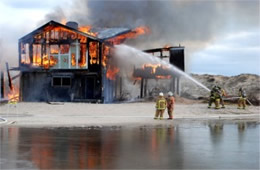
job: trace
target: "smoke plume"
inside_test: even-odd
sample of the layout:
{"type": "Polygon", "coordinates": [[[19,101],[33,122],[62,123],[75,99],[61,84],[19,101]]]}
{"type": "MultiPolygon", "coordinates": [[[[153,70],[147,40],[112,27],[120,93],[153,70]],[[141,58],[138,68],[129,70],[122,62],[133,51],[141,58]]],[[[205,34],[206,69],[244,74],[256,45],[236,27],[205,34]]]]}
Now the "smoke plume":
{"type": "Polygon", "coordinates": [[[259,1],[251,1],[247,2],[243,1],[182,1],[178,0],[172,1],[150,1],[146,0],[138,1],[91,1],[79,0],[74,4],[72,12],[68,14],[69,19],[78,21],[81,24],[90,24],[96,27],[127,27],[132,28],[143,25],[149,26],[151,30],[151,34],[147,36],[143,36],[135,40],[127,41],[131,45],[137,46],[140,48],[151,48],[163,46],[166,44],[177,45],[180,43],[185,45],[191,43],[197,43],[200,47],[211,41],[217,36],[231,29],[232,31],[248,29],[259,25],[259,1]]]}

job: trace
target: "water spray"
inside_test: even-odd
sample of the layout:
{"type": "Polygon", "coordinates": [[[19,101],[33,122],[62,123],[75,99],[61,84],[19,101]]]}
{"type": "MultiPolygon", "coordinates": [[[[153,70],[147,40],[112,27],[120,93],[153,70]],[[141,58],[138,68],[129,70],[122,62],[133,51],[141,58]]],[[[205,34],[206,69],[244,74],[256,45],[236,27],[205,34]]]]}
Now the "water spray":
{"type": "Polygon", "coordinates": [[[173,75],[176,74],[181,75],[186,78],[198,85],[200,87],[204,89],[209,92],[211,90],[207,88],[207,87],[196,80],[189,75],[170,63],[159,58],[155,56],[149,54],[142,51],[126,45],[116,45],[115,48],[115,56],[119,62],[124,63],[123,68],[127,67],[128,64],[128,68],[130,64],[135,65],[148,63],[155,64],[161,64],[161,65],[166,67],[171,71],[173,75]]]}

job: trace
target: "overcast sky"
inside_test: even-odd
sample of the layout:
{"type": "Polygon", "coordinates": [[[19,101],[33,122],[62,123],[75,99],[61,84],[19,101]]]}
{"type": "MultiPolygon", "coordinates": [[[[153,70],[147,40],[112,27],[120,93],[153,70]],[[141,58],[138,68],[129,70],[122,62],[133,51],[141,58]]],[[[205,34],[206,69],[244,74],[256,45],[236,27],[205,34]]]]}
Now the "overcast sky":
{"type": "MultiPolygon", "coordinates": [[[[204,10],[210,7],[208,4],[209,0],[197,0],[180,2],[179,0],[174,3],[182,6],[178,6],[179,11],[184,11],[182,17],[189,10],[188,17],[192,16],[198,19],[194,21],[197,23],[205,18],[210,19],[206,22],[216,20],[216,23],[221,23],[212,26],[210,36],[201,38],[197,35],[208,33],[208,28],[197,30],[198,25],[191,22],[192,18],[188,18],[182,23],[178,22],[173,24],[182,24],[183,28],[188,27],[191,34],[187,34],[188,36],[182,39],[182,36],[174,35],[177,39],[174,43],[179,42],[186,47],[187,55],[187,62],[188,72],[203,74],[237,75],[243,73],[247,73],[260,74],[260,33],[259,0],[226,0],[232,3],[227,4],[226,1],[220,0],[214,1],[214,9],[221,11],[213,15],[210,10],[204,10]],[[192,29],[196,30],[193,35],[192,29]],[[199,3],[194,4],[195,1],[199,3]]],[[[83,15],[76,10],[80,7],[86,5],[83,0],[73,0],[75,1],[63,0],[0,0],[0,58],[1,64],[8,60],[14,67],[17,62],[18,57],[17,48],[18,39],[37,28],[53,14],[55,15],[55,11],[60,11],[57,13],[64,15],[70,19],[74,19],[76,15],[83,15]],[[76,6],[71,2],[77,2],[76,6]]],[[[89,8],[79,9],[84,11],[84,17],[90,15],[89,20],[93,22],[93,14],[93,6],[101,5],[100,1],[96,3],[93,1],[89,8]],[[92,10],[92,16],[87,13],[92,10]]],[[[170,17],[178,15],[180,13],[174,12],[177,9],[175,5],[175,10],[164,9],[170,17]]],[[[106,8],[103,7],[103,11],[98,12],[101,18],[107,19],[106,8]]],[[[172,43],[166,38],[160,40],[160,45],[172,43]]],[[[121,9],[115,14],[120,17],[121,9]]],[[[109,1],[105,3],[114,4],[118,3],[109,1]]],[[[167,6],[161,6],[162,10],[167,6]]],[[[145,14],[139,12],[141,16],[145,14]]],[[[99,23],[99,20],[94,21],[99,23]]],[[[181,33],[182,27],[179,30],[181,33]]],[[[170,29],[165,29],[166,32],[170,29]]],[[[111,6],[107,9],[111,9],[111,6]]],[[[129,12],[134,13],[134,11],[129,12]]],[[[88,20],[83,20],[87,22],[88,20]]]]}

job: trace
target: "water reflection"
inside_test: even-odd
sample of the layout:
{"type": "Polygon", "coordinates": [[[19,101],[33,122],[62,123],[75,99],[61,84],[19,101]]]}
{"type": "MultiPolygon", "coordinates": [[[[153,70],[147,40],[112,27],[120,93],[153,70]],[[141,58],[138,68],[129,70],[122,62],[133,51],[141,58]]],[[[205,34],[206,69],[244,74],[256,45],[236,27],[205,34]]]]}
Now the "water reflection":
{"type": "Polygon", "coordinates": [[[221,143],[223,136],[223,128],[224,126],[222,122],[217,122],[215,123],[211,123],[208,125],[210,133],[210,137],[213,144],[213,148],[214,147],[218,146],[219,143],[221,143]]]}
{"type": "Polygon", "coordinates": [[[200,125],[197,127],[191,125],[166,127],[125,129],[113,130],[108,128],[94,129],[91,130],[82,128],[55,128],[51,129],[29,128],[21,128],[13,127],[0,129],[1,150],[0,165],[0,169],[13,169],[20,168],[27,169],[31,168],[40,169],[96,169],[100,168],[105,169],[125,168],[130,169],[135,169],[140,168],[145,169],[182,168],[186,169],[195,168],[199,169],[204,168],[259,168],[259,124],[252,124],[242,123],[227,125],[220,122],[213,122],[206,126],[200,125]]]}

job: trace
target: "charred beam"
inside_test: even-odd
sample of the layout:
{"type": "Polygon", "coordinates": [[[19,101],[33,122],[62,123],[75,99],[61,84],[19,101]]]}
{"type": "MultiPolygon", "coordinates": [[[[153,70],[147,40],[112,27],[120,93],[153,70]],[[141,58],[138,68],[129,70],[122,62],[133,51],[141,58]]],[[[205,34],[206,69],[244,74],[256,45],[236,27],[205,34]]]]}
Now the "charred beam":
{"type": "Polygon", "coordinates": [[[6,63],[6,68],[8,79],[8,84],[11,91],[13,91],[13,86],[12,81],[9,70],[9,66],[7,62],[6,63]]]}

